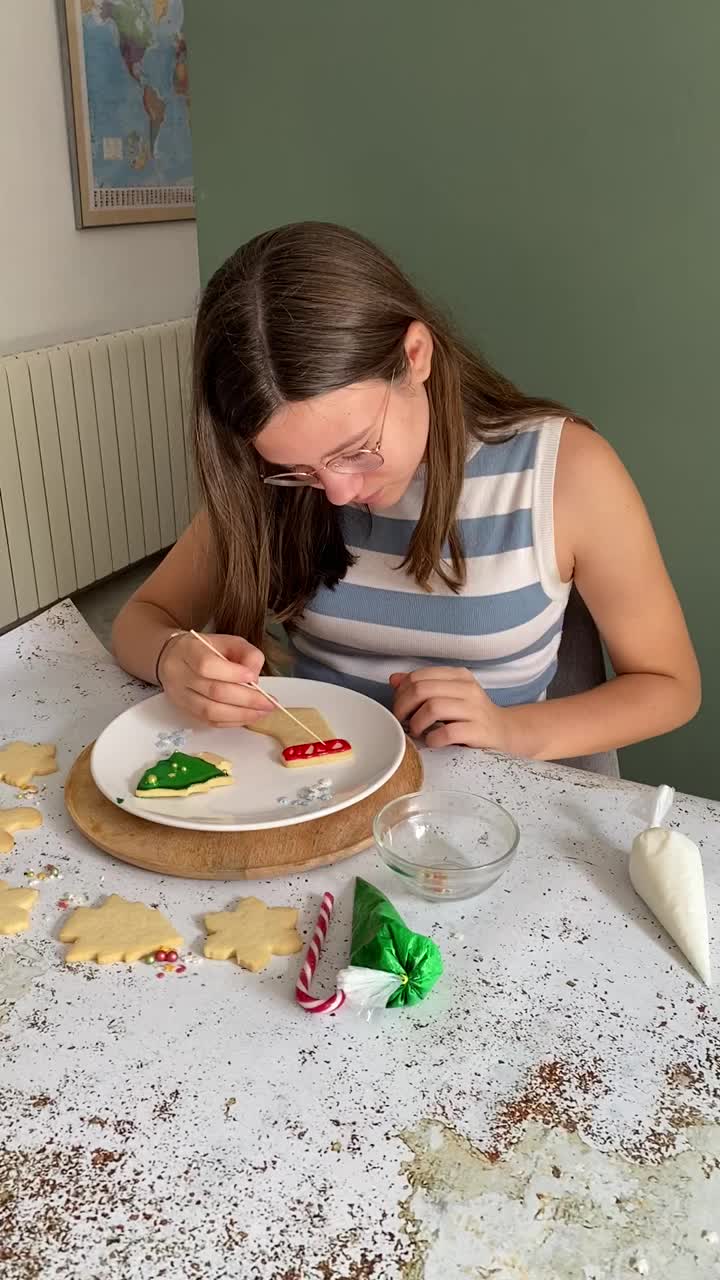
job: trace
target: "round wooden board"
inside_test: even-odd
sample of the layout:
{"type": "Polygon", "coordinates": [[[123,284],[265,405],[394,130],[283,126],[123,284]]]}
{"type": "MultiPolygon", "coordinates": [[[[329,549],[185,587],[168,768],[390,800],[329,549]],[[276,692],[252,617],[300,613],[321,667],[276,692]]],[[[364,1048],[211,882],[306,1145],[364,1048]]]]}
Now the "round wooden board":
{"type": "Polygon", "coordinates": [[[92,744],[84,749],[71,768],[65,784],[65,805],[75,825],[98,848],[124,861],[159,874],[201,879],[242,880],[285,876],[339,861],[362,851],[372,843],[372,822],[377,812],[393,798],[419,790],[423,780],[422,764],[416,748],[408,739],[404,759],[393,777],[380,789],[360,803],[316,820],[274,829],[240,832],[213,832],[173,828],[140,819],[107,800],[94,784],[89,766],[92,744]]]}

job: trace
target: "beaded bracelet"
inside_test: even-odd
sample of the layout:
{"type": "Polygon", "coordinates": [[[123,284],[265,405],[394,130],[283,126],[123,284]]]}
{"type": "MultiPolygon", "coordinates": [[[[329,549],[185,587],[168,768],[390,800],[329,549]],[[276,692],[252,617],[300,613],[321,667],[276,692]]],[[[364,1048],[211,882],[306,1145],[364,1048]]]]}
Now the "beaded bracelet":
{"type": "Polygon", "coordinates": [[[160,648],[155,665],[155,683],[162,689],[164,688],[159,673],[160,663],[167,649],[173,641],[182,636],[189,633],[184,630],[176,630],[167,637],[160,648]]]}

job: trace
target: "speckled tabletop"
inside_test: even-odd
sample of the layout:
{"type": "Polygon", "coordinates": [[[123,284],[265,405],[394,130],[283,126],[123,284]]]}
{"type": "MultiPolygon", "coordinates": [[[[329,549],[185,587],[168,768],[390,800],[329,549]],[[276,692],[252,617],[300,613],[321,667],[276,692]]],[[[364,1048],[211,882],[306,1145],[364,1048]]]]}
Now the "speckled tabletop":
{"type": "MultiPolygon", "coordinates": [[[[252,888],[270,904],[298,906],[307,933],[325,888],[339,899],[319,977],[322,991],[347,957],[354,874],[362,874],[389,893],[411,927],[434,935],[444,955],[446,976],[423,1005],[368,1023],[346,1012],[332,1018],[308,1017],[292,1001],[299,958],[277,959],[258,976],[229,963],[199,962],[202,914],[235,902],[238,885],[156,878],[104,857],[75,832],[62,806],[62,782],[76,754],[111,718],[145,694],[142,686],[118,671],[71,604],[63,604],[0,640],[0,738],[58,741],[60,773],[38,781],[43,828],[18,835],[16,850],[0,862],[0,875],[14,884],[51,862],[63,877],[42,882],[30,933],[0,942],[0,1273],[4,1280],[156,1280],[160,1277],[256,1280],[512,1280],[614,1280],[639,1274],[669,1280],[720,1278],[720,998],[701,986],[632,893],[626,869],[640,787],[472,752],[424,755],[428,782],[487,793],[514,812],[522,831],[521,851],[510,871],[482,898],[440,907],[409,897],[371,852],[333,868],[252,888]],[[97,901],[111,891],[160,906],[189,942],[187,972],[158,979],[147,965],[65,968],[57,933],[66,894],[97,901]]],[[[720,920],[720,805],[681,797],[673,817],[704,852],[711,922],[720,920]]],[[[16,803],[14,789],[0,785],[0,804],[16,803]]]]}

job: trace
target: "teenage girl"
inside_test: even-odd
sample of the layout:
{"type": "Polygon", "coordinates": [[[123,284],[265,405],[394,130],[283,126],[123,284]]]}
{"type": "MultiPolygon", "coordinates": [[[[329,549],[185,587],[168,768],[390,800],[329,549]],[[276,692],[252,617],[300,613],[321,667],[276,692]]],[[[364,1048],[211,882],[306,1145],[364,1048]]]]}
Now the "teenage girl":
{"type": "Polygon", "coordinates": [[[203,504],[188,530],[121,612],[114,626],[114,653],[128,672],[161,685],[177,707],[214,726],[245,726],[269,709],[262,695],[244,686],[264,669],[268,620],[284,623],[297,675],[343,684],[385,702],[412,734],[437,747],[458,744],[547,760],[602,752],[668,732],[693,717],[700,703],[700,679],[692,644],[642,500],[617,455],[590,426],[553,401],[526,396],[467,347],[382,251],[349,229],[303,222],[260,235],[236,252],[212,277],[199,307],[194,350],[195,454],[203,504]],[[573,582],[592,613],[616,676],[590,691],[548,701],[570,588],[573,582]],[[218,658],[187,632],[211,622],[218,658]]]}

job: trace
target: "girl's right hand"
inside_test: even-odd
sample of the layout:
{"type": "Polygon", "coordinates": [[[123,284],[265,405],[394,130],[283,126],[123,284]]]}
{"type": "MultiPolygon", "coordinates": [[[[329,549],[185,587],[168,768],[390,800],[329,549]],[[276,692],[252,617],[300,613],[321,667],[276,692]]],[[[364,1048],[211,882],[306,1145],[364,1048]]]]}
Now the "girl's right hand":
{"type": "Polygon", "coordinates": [[[263,652],[237,636],[212,634],[206,638],[224,655],[221,659],[190,633],[181,635],[169,644],[159,663],[158,674],[164,690],[175,706],[189,712],[193,717],[215,727],[247,726],[273,709],[267,697],[246,686],[248,681],[257,681],[265,661],[263,652]]]}

